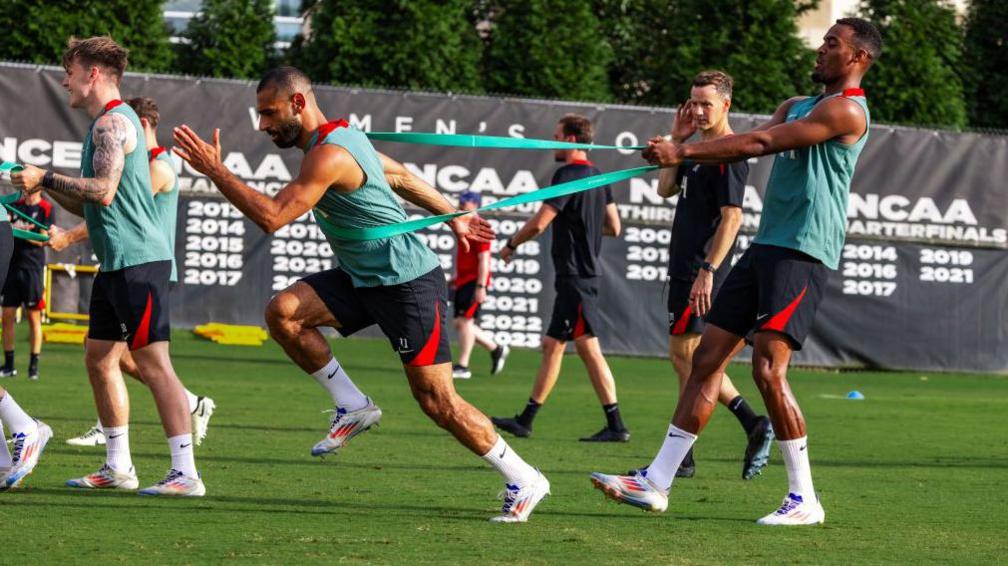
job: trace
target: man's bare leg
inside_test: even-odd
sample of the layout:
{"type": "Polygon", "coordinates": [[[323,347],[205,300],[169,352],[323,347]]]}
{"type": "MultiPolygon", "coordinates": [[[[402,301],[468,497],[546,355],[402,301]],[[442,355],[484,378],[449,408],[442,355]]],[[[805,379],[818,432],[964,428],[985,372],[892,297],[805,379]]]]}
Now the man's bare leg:
{"type": "Polygon", "coordinates": [[[549,396],[557,381],[560,373],[566,343],[549,336],[543,336],[543,352],[541,361],[529,400],[521,414],[516,414],[513,418],[503,417],[491,417],[492,423],[498,427],[520,437],[527,437],[531,434],[533,421],[539,409],[549,396]]]}

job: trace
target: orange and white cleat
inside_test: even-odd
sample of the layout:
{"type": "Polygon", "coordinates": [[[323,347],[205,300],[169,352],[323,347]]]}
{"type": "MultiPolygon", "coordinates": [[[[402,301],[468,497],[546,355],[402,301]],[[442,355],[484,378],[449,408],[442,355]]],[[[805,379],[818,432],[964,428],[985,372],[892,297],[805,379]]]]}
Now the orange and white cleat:
{"type": "Polygon", "coordinates": [[[521,486],[510,484],[505,484],[505,489],[501,494],[504,500],[500,515],[490,518],[490,522],[507,523],[527,522],[528,518],[534,509],[550,492],[550,482],[540,472],[536,479],[527,485],[521,486]]]}
{"type": "Polygon", "coordinates": [[[50,427],[40,421],[36,421],[36,427],[33,431],[17,433],[13,436],[12,465],[0,485],[0,490],[14,489],[20,486],[25,477],[31,474],[38,462],[48,442],[52,436],[52,431],[50,427]]]}
{"type": "Polygon", "coordinates": [[[70,487],[86,489],[107,489],[134,490],[138,488],[139,484],[134,468],[131,467],[127,472],[120,472],[112,468],[106,463],[98,471],[83,477],[69,480],[65,483],[70,487]]]}
{"type": "Polygon", "coordinates": [[[190,477],[175,469],[170,469],[165,478],[154,485],[150,487],[140,490],[137,494],[147,496],[169,496],[192,497],[201,497],[205,495],[206,491],[205,487],[202,481],[199,477],[190,477]]]}
{"type": "Polygon", "coordinates": [[[310,453],[314,456],[323,456],[336,453],[354,437],[377,425],[381,418],[383,412],[368,398],[368,406],[349,412],[345,409],[340,407],[334,408],[329,433],[321,441],[314,445],[310,453]]]}

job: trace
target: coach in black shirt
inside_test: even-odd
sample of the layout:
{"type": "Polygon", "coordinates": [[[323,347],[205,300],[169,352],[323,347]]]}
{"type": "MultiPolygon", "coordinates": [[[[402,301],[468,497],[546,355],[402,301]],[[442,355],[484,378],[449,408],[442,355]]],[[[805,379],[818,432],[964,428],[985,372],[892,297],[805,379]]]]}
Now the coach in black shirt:
{"type": "MultiPolygon", "coordinates": [[[[662,197],[678,196],[670,246],[668,271],[669,279],[668,309],[670,357],[678,374],[680,395],[690,373],[693,353],[699,343],[705,317],[730,269],[738,232],[742,219],[742,207],[749,167],[745,161],[725,164],[702,164],[687,162],[678,167],[661,170],[658,191],[662,197]]],[[[690,99],[679,108],[671,136],[681,143],[698,131],[704,140],[733,135],[727,119],[731,101],[733,81],[729,75],[720,71],[704,71],[693,79],[690,99]]],[[[755,414],[725,373],[722,379],[718,400],[736,415],[748,437],[742,473],[744,480],[758,475],[767,462],[773,433],[769,418],[755,414]]],[[[676,476],[691,477],[695,472],[692,449],[681,464],[676,476]]]]}
{"type": "MultiPolygon", "coordinates": [[[[552,223],[553,229],[551,255],[554,263],[556,299],[550,324],[543,342],[543,357],[530,399],[522,413],[512,418],[492,417],[495,425],[517,436],[526,437],[531,434],[534,417],[558,380],[566,341],[574,340],[577,353],[584,363],[606,417],[606,425],[597,433],[580,440],[599,442],[626,442],[630,435],[623,423],[619,412],[613,376],[601,350],[594,330],[601,327],[597,302],[600,276],[599,254],[603,235],[619,236],[620,221],[609,186],[601,188],[545,200],[538,212],[509,240],[501,252],[502,259],[507,262],[522,243],[538,236],[552,223]]],[[[554,175],[551,184],[555,185],[599,174],[582,150],[556,150],[555,159],[565,163],[554,175]]],[[[587,118],[572,114],[563,117],[557,125],[554,135],[555,140],[591,144],[594,126],[587,118]]]]}

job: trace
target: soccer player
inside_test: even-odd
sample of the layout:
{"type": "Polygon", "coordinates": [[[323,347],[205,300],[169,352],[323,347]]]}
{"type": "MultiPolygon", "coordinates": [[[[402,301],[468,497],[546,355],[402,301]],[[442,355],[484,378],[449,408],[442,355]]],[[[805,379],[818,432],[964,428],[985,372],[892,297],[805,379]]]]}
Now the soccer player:
{"type": "MultiPolygon", "coordinates": [[[[509,352],[509,346],[495,343],[492,333],[480,329],[475,320],[479,315],[481,304],[485,301],[487,289],[491,278],[490,264],[491,254],[489,241],[473,245],[467,250],[461,246],[457,246],[456,263],[456,274],[453,282],[454,292],[454,323],[458,335],[460,351],[458,361],[452,368],[453,378],[468,379],[472,375],[469,367],[470,355],[476,342],[490,352],[491,362],[491,375],[496,375],[502,371],[509,352]]],[[[481,198],[478,192],[464,191],[459,196],[460,210],[473,210],[481,206],[481,198]]]]}
{"type": "Polygon", "coordinates": [[[160,226],[160,216],[154,202],[146,143],[142,125],[134,110],[120,100],[119,84],[127,64],[127,51],[108,36],[83,39],[71,38],[62,60],[66,73],[62,85],[68,90],[70,107],[84,110],[94,120],[83,145],[81,178],[71,177],[29,166],[11,178],[26,194],[44,189],[66,209],[85,218],[89,235],[101,269],[94,281],[89,309],[89,326],[84,358],[106,440],[106,463],[96,472],[67,482],[69,486],[88,489],[135,489],[139,486],[129,450],[128,396],[118,364],[126,348],[131,350],[144,380],[154,397],[171,452],[171,468],[164,479],[138,493],[145,495],[202,496],[206,490],[194,463],[190,418],[183,387],[175,373],[168,354],[170,337],[168,283],[171,274],[173,253],[160,226]]]}
{"type": "MultiPolygon", "coordinates": [[[[257,86],[258,127],[280,148],[298,147],[306,153],[297,177],[272,198],[249,187],[228,171],[221,160],[219,130],[215,130],[212,144],[201,139],[185,124],[174,130],[175,152],[212,181],[229,201],[269,234],[312,210],[341,266],[305,277],[274,296],[265,310],[270,333],[291,359],[326,389],[336,406],[328,433],[311,451],[318,457],[338,451],[346,442],[378,423],[382,411],[358,389],[335,358],[319,327],[333,327],[346,336],[377,323],[400,356],[409,385],[422,410],[438,425],[500,472],[506,483],[503,509],[493,522],[523,522],[550,489],[546,478],[517,455],[495,431],[488,418],[456,393],[451,373],[451,355],[445,327],[447,286],[436,255],[413,233],[362,242],[345,236],[342,230],[375,227],[404,221],[407,217],[395,194],[438,215],[456,211],[443,196],[397,162],[375,151],[364,133],[341,120],[328,121],[319,107],[307,76],[293,66],[269,70],[257,86]]],[[[449,223],[463,248],[494,237],[488,222],[474,215],[457,217],[449,223]]]]}
{"type": "MultiPolygon", "coordinates": [[[[0,386],[0,491],[16,488],[21,485],[25,477],[34,470],[52,434],[51,427],[31,417],[21,408],[8,391],[0,386]],[[10,431],[13,442],[13,454],[8,448],[4,429],[10,431]]],[[[14,245],[11,225],[5,210],[0,212],[0,288],[5,283],[14,245]]]]}
{"type": "MultiPolygon", "coordinates": [[[[668,260],[669,289],[668,293],[669,353],[678,377],[680,395],[690,373],[692,357],[704,326],[704,320],[730,269],[738,232],[742,222],[742,207],[749,167],[745,160],[730,163],[710,164],[688,162],[660,170],[658,194],[666,198],[678,195],[668,260]]],[[[704,71],[693,78],[690,99],[679,108],[670,138],[680,145],[699,130],[701,139],[706,141],[734,135],[727,118],[732,99],[733,78],[722,71],[704,71]]],[[[737,417],[748,439],[742,470],[742,479],[751,479],[759,474],[768,461],[773,432],[769,418],[757,415],[737,390],[728,376],[724,374],[717,399],[737,417]]],[[[692,477],[695,471],[692,447],[676,472],[676,477],[692,477]]]]}
{"type": "MultiPolygon", "coordinates": [[[[566,343],[573,340],[601,404],[607,424],[597,433],[579,440],[593,442],[627,442],[630,436],[620,416],[613,376],[603,355],[595,332],[601,325],[597,303],[601,268],[599,257],[603,235],[618,236],[621,228],[619,216],[608,185],[601,189],[548,199],[509,241],[501,251],[502,260],[508,262],[521,244],[540,235],[553,224],[551,256],[554,263],[556,296],[551,321],[543,342],[543,356],[530,397],[522,413],[512,418],[493,417],[493,422],[498,427],[520,437],[531,436],[535,416],[548,397],[558,379],[566,343]]],[[[556,150],[554,156],[556,161],[564,163],[554,174],[551,184],[563,183],[599,174],[583,150],[556,150]]],[[[554,138],[558,141],[592,143],[594,125],[584,116],[568,114],[556,124],[554,138]]]]}
{"type": "MultiPolygon", "coordinates": [[[[149,149],[148,156],[154,201],[158,209],[160,224],[167,240],[169,249],[173,252],[169,289],[177,282],[177,269],[174,257],[179,187],[174,167],[165,147],[157,145],[157,128],[160,118],[159,110],[155,101],[148,97],[136,97],[127,101],[137,114],[143,129],[146,144],[149,149]]],[[[199,396],[184,388],[190,414],[193,439],[196,446],[200,446],[207,434],[209,421],[216,407],[212,398],[199,396]]],[[[87,223],[82,223],[71,229],[50,234],[49,245],[58,252],[75,242],[87,239],[87,223]]],[[[82,435],[67,440],[68,444],[80,446],[95,446],[107,444],[100,420],[94,426],[82,435]]],[[[143,378],[132,355],[125,350],[119,364],[122,372],[143,383],[143,378]]]]}
{"type": "Polygon", "coordinates": [[[676,470],[715,409],[725,366],[749,333],[753,334],[753,373],[770,415],[787,470],[789,491],[778,509],[757,521],[764,525],[802,525],[823,523],[826,515],[813,488],[805,422],[786,378],[792,352],[800,348],[811,327],[830,269],[836,269],[845,236],[847,198],[857,159],[868,138],[870,118],[861,80],[880,54],[882,41],[876,26],[861,18],[842,18],[828,30],[818,51],[812,79],[826,87],[821,95],[789,99],[780,106],[768,122],[747,133],[689,144],[654,138],[642,154],[650,162],[665,167],[679,166],[686,160],[703,163],[729,162],[776,153],[766,191],[761,222],[753,243],[728,276],[712,308],[694,357],[690,374],[662,446],[650,466],[630,476],[591,474],[594,485],[618,501],[660,513],[668,507],[667,495],[676,470]]]}
{"type": "MultiPolygon", "coordinates": [[[[7,278],[0,299],[3,308],[2,317],[3,330],[4,364],[0,369],[0,377],[12,377],[18,374],[14,366],[15,352],[15,330],[17,309],[23,307],[30,329],[29,335],[30,357],[28,378],[36,381],[39,377],[38,364],[42,340],[41,315],[44,305],[43,295],[45,262],[44,243],[32,240],[15,239],[7,278]]],[[[52,225],[52,204],[36,193],[24,196],[12,204],[13,208],[47,228],[52,225]]],[[[44,233],[48,231],[14,214],[11,219],[12,226],[27,231],[44,233]]]]}

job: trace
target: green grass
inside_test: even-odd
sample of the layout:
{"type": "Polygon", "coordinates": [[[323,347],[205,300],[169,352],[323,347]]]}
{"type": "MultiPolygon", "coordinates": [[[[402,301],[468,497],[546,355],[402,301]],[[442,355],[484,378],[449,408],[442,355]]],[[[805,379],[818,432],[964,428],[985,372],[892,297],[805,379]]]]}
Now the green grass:
{"type": "MultiPolygon", "coordinates": [[[[89,428],[95,413],[78,346],[47,345],[42,358],[42,380],[33,384],[22,377],[1,381],[27,410],[52,425],[56,435],[37,470],[20,491],[0,495],[0,515],[6,535],[3,563],[203,563],[236,560],[261,563],[347,562],[380,563],[559,563],[624,564],[988,562],[1004,561],[1008,520],[1008,379],[994,376],[793,371],[790,380],[807,418],[814,477],[828,515],[824,527],[777,529],[756,526],[754,519],[772,510],[786,491],[785,473],[777,452],[762,477],[748,483],[739,479],[743,438],[735,419],[721,407],[697,447],[697,477],[674,484],[667,514],[652,515],[606,501],[588,482],[589,471],[622,471],[648,462],[660,444],[676,399],[671,365],[660,360],[612,358],[622,410],[634,439],[625,445],[584,445],[576,439],[599,428],[604,420],[577,357],[567,357],[560,384],[538,418],[534,438],[509,442],[551,479],[553,492],[525,525],[492,525],[485,520],[500,507],[494,496],[503,484],[495,473],[423,417],[410,395],[396,357],[385,341],[335,341],[337,355],[357,382],[384,410],[383,426],[356,439],[345,452],[322,463],[308,454],[327,426],[327,396],[271,343],[262,348],[221,347],[179,332],[172,347],[176,368],[191,390],[214,397],[219,406],[206,441],[196,454],[209,494],[200,500],[153,500],[126,493],[86,493],[63,487],[65,480],[95,470],[103,461],[104,450],[70,447],[63,441],[89,428]],[[846,401],[841,397],[854,388],[866,393],[866,402],[846,401]]],[[[486,378],[482,352],[474,357],[477,377],[457,385],[464,396],[489,414],[510,415],[525,402],[538,359],[536,352],[518,351],[501,377],[486,378]]],[[[148,391],[132,382],[132,453],[143,485],[160,479],[169,464],[167,447],[148,391]]],[[[730,368],[743,394],[760,407],[745,365],[730,368]]],[[[26,349],[19,340],[19,370],[26,370],[26,349]]]]}

